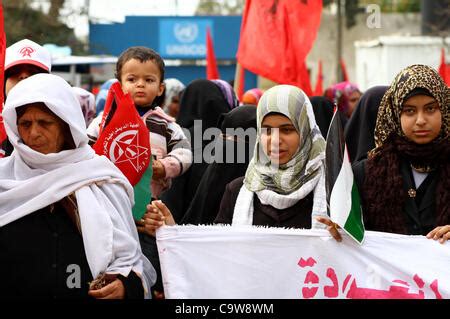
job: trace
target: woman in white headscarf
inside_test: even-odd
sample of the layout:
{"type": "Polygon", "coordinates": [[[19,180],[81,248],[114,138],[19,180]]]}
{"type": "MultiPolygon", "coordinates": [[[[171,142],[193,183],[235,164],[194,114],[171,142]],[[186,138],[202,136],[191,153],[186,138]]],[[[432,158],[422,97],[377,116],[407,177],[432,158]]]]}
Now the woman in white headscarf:
{"type": "Polygon", "coordinates": [[[165,87],[164,96],[164,103],[162,107],[165,112],[174,118],[176,118],[178,115],[180,107],[180,98],[181,92],[185,89],[185,85],[182,82],[175,78],[169,78],[164,80],[165,87]]]}
{"type": "Polygon", "coordinates": [[[78,87],[72,87],[78,100],[80,104],[85,121],[86,125],[86,127],[88,127],[95,117],[96,112],[95,95],[90,92],[82,88],[78,87]]]}
{"type": "Polygon", "coordinates": [[[152,265],[142,254],[131,212],[133,201],[133,190],[126,178],[106,157],[97,156],[88,144],[84,119],[78,102],[69,84],[59,77],[51,74],[37,74],[22,81],[11,90],[3,111],[6,132],[15,149],[11,156],[0,160],[0,271],[3,275],[1,293],[10,298],[86,298],[90,296],[97,298],[143,298],[155,281],[156,275],[152,265]]]}

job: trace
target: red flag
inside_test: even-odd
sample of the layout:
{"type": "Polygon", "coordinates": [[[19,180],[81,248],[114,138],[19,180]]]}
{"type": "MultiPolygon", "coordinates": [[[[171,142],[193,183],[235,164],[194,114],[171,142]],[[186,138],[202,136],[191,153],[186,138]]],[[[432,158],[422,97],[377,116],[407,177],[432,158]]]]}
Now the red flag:
{"type": "Polygon", "coordinates": [[[450,85],[450,65],[447,65],[445,61],[445,50],[443,47],[441,50],[441,62],[439,68],[439,73],[444,81],[449,87],[450,85]]]}
{"type": "Polygon", "coordinates": [[[215,79],[219,79],[220,77],[215,56],[213,42],[211,37],[210,30],[211,29],[207,28],[206,45],[207,45],[206,58],[206,67],[207,79],[210,80],[215,79]]]}
{"type": "Polygon", "coordinates": [[[308,70],[305,62],[303,61],[300,66],[299,73],[299,81],[296,85],[304,91],[307,96],[312,96],[313,94],[312,87],[308,70]]]}
{"type": "Polygon", "coordinates": [[[310,81],[304,78],[306,69],[304,62],[315,40],[320,23],[322,0],[247,0],[243,15],[237,59],[242,66],[251,71],[278,83],[296,85],[306,91],[305,85],[310,81]]]}
{"type": "Polygon", "coordinates": [[[343,59],[341,57],[340,61],[342,76],[342,81],[349,81],[349,77],[346,69],[346,65],[343,59]]]}
{"type": "Polygon", "coordinates": [[[243,96],[245,92],[245,69],[238,63],[236,63],[236,67],[234,83],[234,90],[236,94],[239,101],[242,101],[243,96]]]}
{"type": "Polygon", "coordinates": [[[139,115],[129,94],[124,95],[120,83],[116,82],[110,87],[106,101],[104,112],[101,124],[99,136],[93,148],[97,154],[107,156],[122,172],[128,179],[133,186],[138,183],[149,165],[151,154],[149,135],[149,131],[139,115]]]}
{"type": "Polygon", "coordinates": [[[319,60],[318,65],[318,71],[316,84],[314,92],[315,97],[316,96],[322,96],[323,94],[323,77],[322,62],[323,61],[319,60]]]}
{"type": "MultiPolygon", "coordinates": [[[[1,87],[0,94],[0,145],[6,138],[6,134],[5,129],[3,123],[2,113],[4,97],[4,68],[5,55],[6,45],[6,38],[4,30],[4,26],[3,9],[2,1],[0,1],[0,89],[1,87]]],[[[1,151],[0,152],[0,157],[4,157],[1,151]]]]}

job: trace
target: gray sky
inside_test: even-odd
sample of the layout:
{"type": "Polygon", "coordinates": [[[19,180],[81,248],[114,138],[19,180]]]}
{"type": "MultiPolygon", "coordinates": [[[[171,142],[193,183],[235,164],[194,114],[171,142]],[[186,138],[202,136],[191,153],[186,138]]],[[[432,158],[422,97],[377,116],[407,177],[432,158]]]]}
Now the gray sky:
{"type": "MultiPolygon", "coordinates": [[[[67,0],[66,6],[70,6],[71,12],[75,11],[79,11],[85,6],[87,2],[90,2],[89,13],[93,21],[106,22],[123,22],[126,15],[193,15],[198,4],[198,0],[89,0],[67,0]]],[[[75,34],[79,37],[86,37],[88,33],[88,25],[86,16],[73,15],[68,17],[67,24],[75,29],[75,34]]]]}

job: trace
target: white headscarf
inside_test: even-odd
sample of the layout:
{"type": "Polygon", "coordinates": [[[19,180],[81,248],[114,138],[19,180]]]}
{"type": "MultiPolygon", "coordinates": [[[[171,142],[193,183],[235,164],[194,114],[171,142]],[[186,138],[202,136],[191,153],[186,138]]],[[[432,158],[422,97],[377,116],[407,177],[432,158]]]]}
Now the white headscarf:
{"type": "Polygon", "coordinates": [[[87,128],[89,125],[95,117],[96,116],[96,112],[95,95],[90,92],[82,88],[78,87],[71,87],[74,91],[76,96],[79,101],[85,121],[86,125],[87,128]]]}
{"type": "Polygon", "coordinates": [[[141,251],[136,229],[131,212],[133,201],[133,189],[124,175],[105,157],[97,156],[89,145],[82,111],[70,85],[59,76],[48,74],[36,74],[18,83],[10,92],[3,111],[3,116],[7,135],[15,149],[10,157],[0,159],[0,227],[12,222],[60,200],[73,192],[76,196],[86,257],[94,279],[102,272],[127,276],[131,270],[143,279],[144,288],[148,291],[155,281],[156,275],[154,268],[141,251]],[[51,111],[68,124],[75,144],[75,149],[61,151],[57,153],[43,154],[35,151],[23,143],[18,133],[16,108],[25,105],[42,101],[51,111]]]}
{"type": "Polygon", "coordinates": [[[179,95],[181,91],[185,89],[185,85],[182,82],[175,78],[169,78],[164,80],[165,88],[165,97],[164,104],[161,108],[166,112],[168,112],[168,107],[171,103],[173,97],[179,95]]]}

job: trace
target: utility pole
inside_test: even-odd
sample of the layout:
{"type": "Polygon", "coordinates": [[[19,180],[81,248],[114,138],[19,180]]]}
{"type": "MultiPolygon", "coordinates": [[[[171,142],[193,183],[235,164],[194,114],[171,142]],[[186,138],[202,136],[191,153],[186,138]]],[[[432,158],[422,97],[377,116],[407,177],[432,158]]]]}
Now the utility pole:
{"type": "Polygon", "coordinates": [[[90,14],[90,0],[85,0],[85,12],[87,19],[87,28],[88,32],[87,35],[86,48],[89,53],[90,53],[90,40],[89,42],[90,34],[90,21],[91,23],[90,14]]]}
{"type": "Polygon", "coordinates": [[[337,37],[336,42],[337,40],[336,55],[336,79],[337,83],[342,81],[342,74],[340,64],[341,59],[342,55],[342,4],[342,0],[336,0],[337,4],[337,37]]]}
{"type": "Polygon", "coordinates": [[[422,35],[435,36],[440,36],[445,37],[449,35],[450,25],[450,0],[421,0],[421,9],[422,23],[421,27],[422,35]]]}

